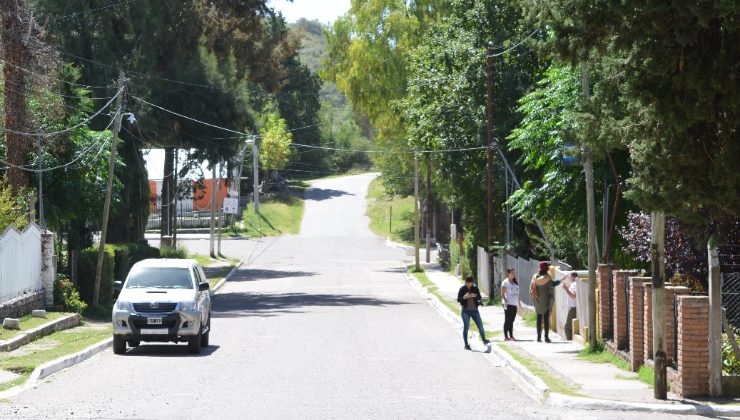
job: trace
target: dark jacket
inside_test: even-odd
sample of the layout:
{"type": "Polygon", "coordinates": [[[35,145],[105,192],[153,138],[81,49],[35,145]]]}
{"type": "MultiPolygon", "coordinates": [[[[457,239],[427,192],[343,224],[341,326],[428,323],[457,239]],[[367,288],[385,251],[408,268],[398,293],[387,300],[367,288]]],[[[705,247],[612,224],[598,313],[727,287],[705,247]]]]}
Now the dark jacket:
{"type": "Polygon", "coordinates": [[[467,292],[474,293],[477,295],[475,299],[476,305],[476,309],[478,306],[482,306],[482,301],[481,294],[476,284],[474,284],[471,289],[468,289],[466,285],[463,285],[459,290],[457,300],[461,305],[464,310],[466,304],[466,300],[463,297],[467,292]]]}

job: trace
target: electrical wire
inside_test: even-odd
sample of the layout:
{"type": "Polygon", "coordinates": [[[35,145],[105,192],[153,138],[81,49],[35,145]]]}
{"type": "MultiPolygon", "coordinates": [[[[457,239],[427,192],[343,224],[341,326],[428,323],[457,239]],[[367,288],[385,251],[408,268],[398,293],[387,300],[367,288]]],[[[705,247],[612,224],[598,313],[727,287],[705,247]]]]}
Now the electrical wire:
{"type": "Polygon", "coordinates": [[[105,105],[88,118],[77,124],[59,131],[46,133],[32,133],[22,132],[0,127],[0,131],[11,133],[17,135],[32,137],[52,137],[70,132],[87,124],[99,115],[112,104],[114,100],[118,98],[118,96],[122,94],[126,87],[122,87],[105,105]]]}

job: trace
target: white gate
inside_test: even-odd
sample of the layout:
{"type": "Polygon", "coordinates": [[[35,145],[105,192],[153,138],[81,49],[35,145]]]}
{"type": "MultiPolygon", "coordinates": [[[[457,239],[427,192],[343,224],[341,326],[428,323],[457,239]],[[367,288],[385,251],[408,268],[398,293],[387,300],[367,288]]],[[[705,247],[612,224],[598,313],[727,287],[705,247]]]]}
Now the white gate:
{"type": "Polygon", "coordinates": [[[41,275],[42,263],[41,230],[37,225],[31,224],[21,232],[9,227],[0,238],[0,304],[26,294],[38,291],[43,288],[41,275]]]}

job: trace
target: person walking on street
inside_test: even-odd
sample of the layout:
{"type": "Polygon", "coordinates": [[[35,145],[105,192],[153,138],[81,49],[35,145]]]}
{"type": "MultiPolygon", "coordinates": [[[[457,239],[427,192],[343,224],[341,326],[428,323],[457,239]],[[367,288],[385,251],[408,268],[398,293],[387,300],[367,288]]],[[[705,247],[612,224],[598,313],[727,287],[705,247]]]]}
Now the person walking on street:
{"type": "Polygon", "coordinates": [[[549,335],[550,323],[550,310],[554,297],[554,282],[548,271],[550,264],[544,261],[539,263],[539,272],[534,275],[532,279],[530,290],[535,303],[537,338],[538,343],[542,341],[542,332],[544,327],[544,338],[546,343],[550,343],[549,335]]]}
{"type": "Polygon", "coordinates": [[[461,306],[461,314],[463,322],[463,337],[466,350],[470,350],[468,339],[468,334],[471,318],[474,320],[484,344],[490,344],[486,338],[482,320],[477,307],[482,306],[482,298],[478,288],[474,283],[474,278],[469,274],[465,279],[465,284],[459,290],[457,299],[461,306]]]}
{"type": "Polygon", "coordinates": [[[503,282],[501,288],[501,293],[505,314],[505,319],[503,328],[505,336],[505,341],[516,341],[513,335],[513,327],[520,301],[519,300],[519,286],[514,269],[507,269],[507,277],[503,282]]]}
{"type": "Polygon", "coordinates": [[[568,312],[564,329],[567,340],[573,340],[572,322],[576,317],[576,312],[577,306],[576,295],[577,283],[576,285],[577,275],[576,271],[569,274],[570,280],[569,282],[563,282],[563,288],[567,295],[568,312]]]}

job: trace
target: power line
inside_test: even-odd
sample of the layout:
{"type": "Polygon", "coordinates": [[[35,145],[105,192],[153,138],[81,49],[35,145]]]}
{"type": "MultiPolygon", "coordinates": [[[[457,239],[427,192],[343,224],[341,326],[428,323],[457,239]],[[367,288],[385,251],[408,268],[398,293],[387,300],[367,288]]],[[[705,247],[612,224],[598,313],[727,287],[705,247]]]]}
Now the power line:
{"type": "Polygon", "coordinates": [[[49,20],[52,22],[55,22],[65,20],[95,12],[106,9],[116,7],[120,5],[131,3],[138,0],[127,0],[120,2],[111,4],[93,9],[88,10],[84,11],[73,12],[73,13],[49,20]]]}
{"type": "Polygon", "coordinates": [[[199,120],[173,111],[152,103],[133,95],[131,95],[132,98],[145,104],[158,109],[185,119],[213,128],[237,134],[244,136],[246,134],[241,132],[199,120]]]}
{"type": "Polygon", "coordinates": [[[87,124],[99,115],[106,109],[110,106],[117,97],[122,94],[123,90],[122,89],[102,107],[88,118],[77,124],[76,125],[59,131],[47,133],[32,133],[22,132],[0,127],[0,131],[6,132],[14,134],[23,136],[36,137],[51,137],[63,134],[70,132],[87,124]]]}
{"type": "Polygon", "coordinates": [[[486,57],[498,57],[503,55],[506,53],[515,49],[521,45],[530,38],[537,32],[539,31],[539,29],[535,29],[528,35],[510,47],[498,53],[491,54],[491,55],[486,57]]]}

